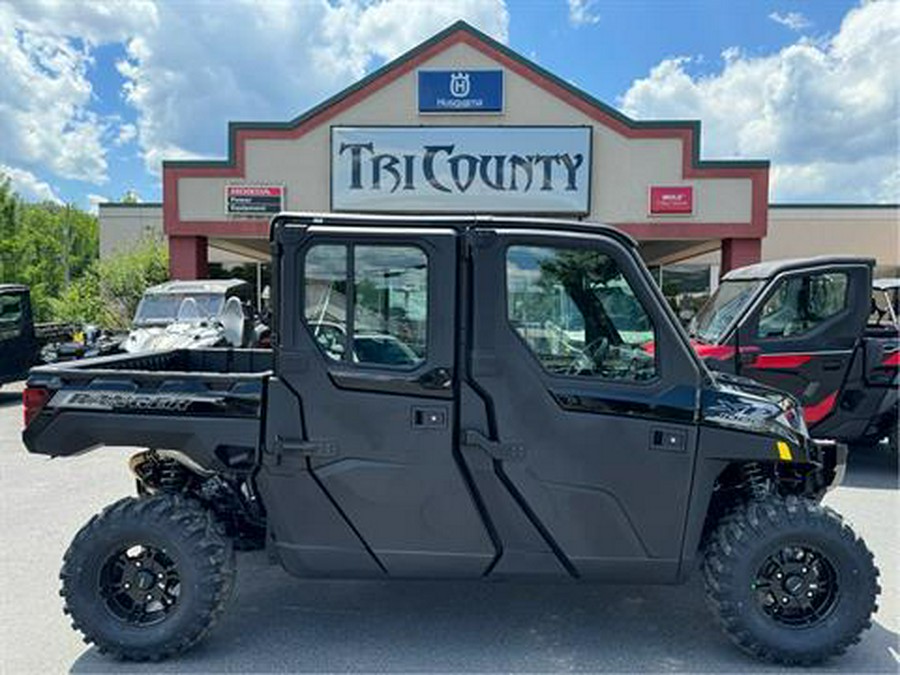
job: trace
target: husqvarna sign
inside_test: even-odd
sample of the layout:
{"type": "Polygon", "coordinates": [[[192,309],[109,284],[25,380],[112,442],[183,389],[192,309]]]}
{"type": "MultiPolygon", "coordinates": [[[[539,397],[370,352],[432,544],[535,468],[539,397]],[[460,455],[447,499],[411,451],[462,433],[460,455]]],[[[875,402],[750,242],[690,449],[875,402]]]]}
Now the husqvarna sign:
{"type": "Polygon", "coordinates": [[[427,126],[423,127],[331,127],[331,205],[333,210],[365,212],[586,214],[590,211],[591,153],[591,127],[518,127],[427,126]]]}
{"type": "Polygon", "coordinates": [[[459,69],[455,70],[418,70],[418,110],[422,113],[500,113],[503,109],[503,70],[476,70],[459,69]]]}

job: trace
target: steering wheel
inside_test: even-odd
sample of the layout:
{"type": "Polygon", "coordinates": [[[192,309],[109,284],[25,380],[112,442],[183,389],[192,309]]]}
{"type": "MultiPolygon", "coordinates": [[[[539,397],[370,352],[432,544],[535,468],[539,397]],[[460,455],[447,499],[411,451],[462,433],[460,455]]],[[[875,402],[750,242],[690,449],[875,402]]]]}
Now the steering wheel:
{"type": "Polygon", "coordinates": [[[609,345],[609,340],[605,337],[599,337],[589,343],[582,348],[565,371],[565,375],[593,374],[597,369],[597,365],[605,360],[609,345]]]}

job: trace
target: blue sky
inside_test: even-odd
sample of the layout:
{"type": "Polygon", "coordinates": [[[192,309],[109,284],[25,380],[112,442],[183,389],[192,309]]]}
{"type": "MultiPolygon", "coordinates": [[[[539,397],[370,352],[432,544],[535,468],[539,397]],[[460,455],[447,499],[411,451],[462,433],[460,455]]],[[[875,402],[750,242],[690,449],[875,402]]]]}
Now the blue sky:
{"type": "Polygon", "coordinates": [[[293,2],[289,0],[188,0],[123,0],[119,3],[54,0],[0,0],[0,71],[9,74],[0,80],[0,166],[23,197],[69,201],[87,209],[103,199],[117,200],[129,189],[146,201],[160,200],[159,162],[162,158],[224,157],[229,119],[290,119],[461,17],[563,78],[634,117],[700,119],[704,124],[703,155],[708,158],[763,157],[773,161],[773,201],[898,201],[897,111],[900,52],[900,2],[775,2],[756,1],[450,0],[430,3],[407,0],[357,0],[293,2]]]}

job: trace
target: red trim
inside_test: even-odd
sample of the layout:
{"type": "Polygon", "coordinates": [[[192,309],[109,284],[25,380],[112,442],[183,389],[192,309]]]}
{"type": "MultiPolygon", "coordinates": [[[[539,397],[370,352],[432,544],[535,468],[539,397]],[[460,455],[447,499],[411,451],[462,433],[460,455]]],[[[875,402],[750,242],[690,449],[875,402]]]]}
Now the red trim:
{"type": "MultiPolygon", "coordinates": [[[[638,239],[674,239],[679,240],[692,239],[703,240],[720,238],[725,230],[736,235],[753,236],[751,223],[699,223],[695,224],[683,223],[607,223],[638,239]]],[[[269,224],[267,220],[253,219],[235,219],[215,221],[177,221],[165,230],[169,235],[196,236],[246,237],[261,238],[267,237],[269,224]]]]}
{"type": "Polygon", "coordinates": [[[256,219],[236,219],[229,221],[178,221],[166,230],[168,235],[189,236],[230,237],[245,238],[267,238],[269,233],[269,221],[256,219]]]}
{"type": "Polygon", "coordinates": [[[188,280],[195,279],[202,279],[208,277],[208,247],[206,238],[199,236],[169,236],[169,272],[172,279],[188,280]]]}
{"type": "Polygon", "coordinates": [[[763,369],[788,369],[797,368],[812,360],[812,355],[790,354],[759,354],[751,365],[753,367],[763,369]]]}
{"type": "Polygon", "coordinates": [[[803,407],[804,417],[807,424],[814,424],[818,422],[828,415],[833,409],[837,399],[838,392],[833,392],[827,396],[819,403],[803,407]]]}
{"type": "Polygon", "coordinates": [[[686,222],[679,222],[607,223],[622,230],[637,239],[667,239],[690,240],[720,239],[726,237],[757,238],[758,227],[752,223],[732,223],[686,222]]]}
{"type": "Polygon", "coordinates": [[[885,357],[881,365],[884,366],[891,366],[900,367],[900,351],[897,351],[885,357]]]}
{"type": "Polygon", "coordinates": [[[223,222],[242,232],[230,231],[234,236],[257,236],[258,225],[248,226],[242,221],[180,222],[177,185],[179,179],[187,177],[245,177],[245,143],[251,139],[296,139],[345,111],[453,45],[464,43],[477,50],[598,122],[627,138],[679,139],[682,143],[682,178],[748,178],[752,184],[751,222],[729,226],[724,232],[720,224],[700,223],[665,223],[665,232],[655,231],[663,224],[649,223],[621,224],[624,230],[640,238],[721,238],[726,235],[730,237],[761,238],[766,235],[768,207],[768,168],[722,167],[698,168],[694,166],[695,144],[699,143],[695,127],[655,128],[634,128],[518,61],[508,56],[461,28],[406,61],[398,64],[380,77],[290,129],[242,128],[236,131],[234,137],[235,165],[230,167],[189,167],[163,166],[164,231],[168,234],[216,234],[223,222]]]}
{"type": "Polygon", "coordinates": [[[734,346],[726,345],[713,345],[694,342],[692,341],[692,345],[698,356],[702,359],[709,359],[723,361],[730,359],[735,356],[736,350],[734,346]]]}
{"type": "Polygon", "coordinates": [[[721,241],[720,266],[720,274],[724,276],[729,271],[760,262],[761,258],[761,246],[762,240],[757,238],[742,238],[730,236],[721,241]]]}

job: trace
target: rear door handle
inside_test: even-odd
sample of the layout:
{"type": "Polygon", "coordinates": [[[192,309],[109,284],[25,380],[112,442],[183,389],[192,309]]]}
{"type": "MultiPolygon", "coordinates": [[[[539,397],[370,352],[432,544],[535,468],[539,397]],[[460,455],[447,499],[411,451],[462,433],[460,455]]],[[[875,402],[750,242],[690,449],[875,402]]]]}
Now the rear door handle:
{"type": "Polygon", "coordinates": [[[651,430],[650,446],[651,450],[667,451],[672,452],[685,452],[687,448],[687,432],[681,429],[665,428],[655,428],[651,430]]]}
{"type": "Polygon", "coordinates": [[[843,360],[837,359],[824,360],[822,366],[823,370],[828,371],[836,371],[842,369],[843,365],[843,360]]]}

